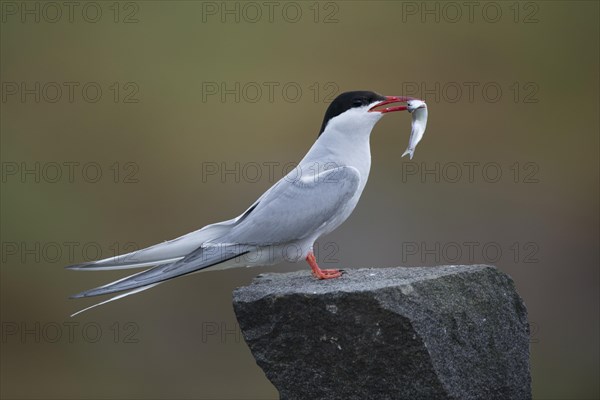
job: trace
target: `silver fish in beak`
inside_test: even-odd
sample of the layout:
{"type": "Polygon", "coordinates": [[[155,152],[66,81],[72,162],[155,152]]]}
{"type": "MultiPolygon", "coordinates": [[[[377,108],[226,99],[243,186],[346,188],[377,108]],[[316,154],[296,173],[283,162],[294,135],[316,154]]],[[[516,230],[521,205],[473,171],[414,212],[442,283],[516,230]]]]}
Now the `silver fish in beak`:
{"type": "Polygon", "coordinates": [[[412,114],[412,128],[408,146],[406,150],[402,155],[402,157],[408,154],[410,159],[412,160],[415,149],[418,144],[424,135],[426,129],[428,114],[426,103],[420,100],[412,99],[407,102],[407,111],[412,114]]]}

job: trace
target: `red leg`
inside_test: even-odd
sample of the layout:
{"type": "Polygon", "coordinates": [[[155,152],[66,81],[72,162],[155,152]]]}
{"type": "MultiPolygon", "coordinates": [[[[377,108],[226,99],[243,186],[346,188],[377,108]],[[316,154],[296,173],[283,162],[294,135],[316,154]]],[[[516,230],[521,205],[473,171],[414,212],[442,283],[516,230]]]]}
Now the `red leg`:
{"type": "Polygon", "coordinates": [[[336,269],[327,269],[323,270],[319,268],[314,255],[312,251],[307,255],[306,260],[310,266],[313,274],[316,278],[321,279],[328,279],[337,278],[341,276],[342,272],[336,269]]]}

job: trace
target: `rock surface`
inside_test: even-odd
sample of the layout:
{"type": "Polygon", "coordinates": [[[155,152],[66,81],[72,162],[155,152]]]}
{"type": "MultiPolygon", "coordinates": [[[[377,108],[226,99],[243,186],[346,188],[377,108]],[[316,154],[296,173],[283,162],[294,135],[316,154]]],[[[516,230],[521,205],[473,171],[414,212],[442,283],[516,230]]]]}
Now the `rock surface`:
{"type": "Polygon", "coordinates": [[[348,270],[340,279],[317,281],[306,271],[292,273],[259,275],[252,284],[234,291],[234,308],[243,334],[258,364],[278,390],[282,399],[503,399],[532,399],[529,365],[529,328],[526,309],[509,276],[489,265],[362,269],[348,270]]]}

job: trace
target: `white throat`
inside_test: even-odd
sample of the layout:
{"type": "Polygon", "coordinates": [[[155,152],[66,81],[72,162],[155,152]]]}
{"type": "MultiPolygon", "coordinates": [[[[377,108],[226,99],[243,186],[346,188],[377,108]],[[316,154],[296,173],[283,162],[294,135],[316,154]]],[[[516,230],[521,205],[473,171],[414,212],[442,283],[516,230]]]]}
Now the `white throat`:
{"type": "Polygon", "coordinates": [[[333,118],[328,122],[324,131],[319,139],[322,137],[335,137],[340,140],[363,137],[369,138],[371,132],[376,123],[382,118],[383,114],[378,112],[368,112],[369,107],[362,107],[358,108],[353,108],[333,118]]]}
{"type": "Polygon", "coordinates": [[[365,184],[369,174],[371,163],[371,158],[369,141],[371,132],[376,123],[381,119],[382,114],[377,112],[368,112],[368,107],[360,107],[351,109],[331,119],[327,124],[325,129],[301,162],[300,165],[317,162],[322,163],[326,162],[334,166],[352,166],[358,169],[361,174],[361,191],[365,184]]]}

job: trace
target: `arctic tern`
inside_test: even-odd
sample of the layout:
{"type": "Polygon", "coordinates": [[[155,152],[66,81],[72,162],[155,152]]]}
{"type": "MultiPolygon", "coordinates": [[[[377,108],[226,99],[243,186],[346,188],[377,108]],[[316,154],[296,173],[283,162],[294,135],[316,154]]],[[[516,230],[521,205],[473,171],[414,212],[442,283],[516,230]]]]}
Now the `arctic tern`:
{"type": "Polygon", "coordinates": [[[153,267],[108,284],[70,297],[78,298],[125,292],[73,314],[148,289],[173,278],[209,269],[213,270],[246,266],[272,265],[286,260],[291,261],[306,259],[316,279],[329,279],[341,277],[343,271],[335,269],[320,269],[313,253],[313,245],[318,238],[331,232],[346,220],[355,208],[367,182],[371,164],[370,133],[377,122],[387,113],[407,110],[413,113],[413,131],[407,153],[411,155],[423,132],[415,133],[415,129],[424,131],[425,125],[421,122],[415,128],[415,120],[423,120],[415,117],[415,111],[425,107],[425,118],[427,118],[425,103],[409,97],[385,96],[369,91],[354,91],[341,94],[330,104],[325,114],[318,138],[297,167],[270,188],[239,216],[233,219],[209,225],[178,238],[127,254],[67,267],[76,270],[111,270],[146,267],[153,267]],[[408,103],[408,105],[391,105],[395,103],[408,103]]]}

